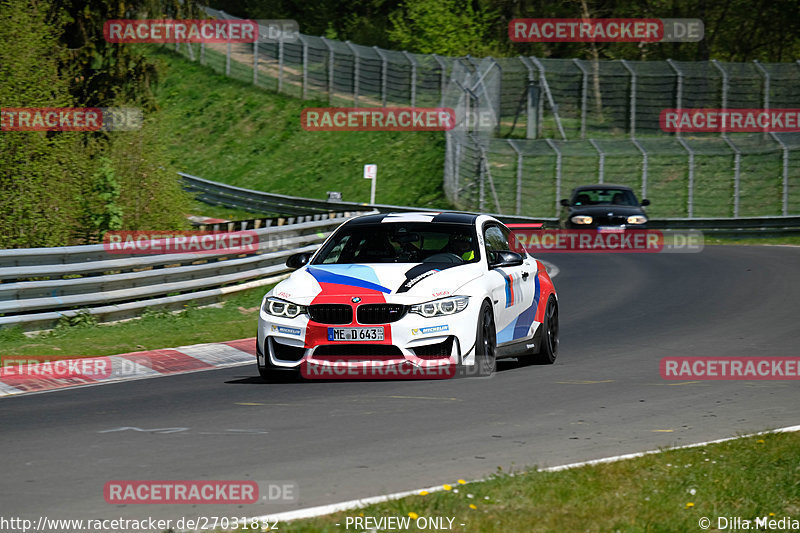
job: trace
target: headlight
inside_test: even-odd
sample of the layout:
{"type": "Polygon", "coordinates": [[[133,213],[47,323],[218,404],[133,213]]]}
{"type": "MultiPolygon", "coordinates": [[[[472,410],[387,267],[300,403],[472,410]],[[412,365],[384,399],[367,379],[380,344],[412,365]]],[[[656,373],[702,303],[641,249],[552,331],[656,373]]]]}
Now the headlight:
{"type": "Polygon", "coordinates": [[[306,313],[306,306],[299,305],[274,297],[270,297],[265,299],[262,305],[262,310],[267,314],[289,318],[294,318],[301,314],[306,313]]]}
{"type": "Polygon", "coordinates": [[[467,306],[469,300],[469,296],[454,296],[410,306],[410,312],[419,314],[425,317],[431,317],[447,315],[451,315],[464,310],[467,306]]]}
{"type": "Polygon", "coordinates": [[[574,224],[578,224],[582,225],[587,224],[591,224],[593,220],[591,216],[580,215],[576,215],[572,217],[571,216],[571,220],[574,224]]]}
{"type": "Polygon", "coordinates": [[[627,218],[627,223],[637,225],[641,224],[645,224],[647,222],[647,218],[645,216],[641,215],[632,215],[628,217],[627,218]]]}

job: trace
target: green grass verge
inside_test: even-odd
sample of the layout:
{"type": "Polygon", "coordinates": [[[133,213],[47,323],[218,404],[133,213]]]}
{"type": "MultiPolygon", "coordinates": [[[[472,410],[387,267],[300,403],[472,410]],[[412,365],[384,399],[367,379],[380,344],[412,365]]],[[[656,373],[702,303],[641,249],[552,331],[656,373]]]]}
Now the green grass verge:
{"type": "Polygon", "coordinates": [[[444,134],[440,132],[311,132],[301,129],[300,114],[305,107],[327,107],[328,102],[299,99],[281,95],[216,73],[210,68],[163,50],[148,52],[164,66],[165,74],[155,91],[163,132],[169,140],[165,147],[171,164],[189,174],[238,186],[274,193],[327,199],[327,191],[341,191],[345,201],[368,202],[370,198],[370,181],[363,179],[363,164],[378,164],[377,203],[442,208],[452,207],[445,198],[442,187],[442,173],[444,162],[444,134]]]}
{"type": "MultiPolygon", "coordinates": [[[[671,451],[613,463],[588,466],[557,472],[532,471],[513,473],[499,472],[487,481],[462,485],[456,480],[449,481],[449,490],[420,495],[322,517],[279,524],[280,531],[294,533],[305,532],[344,533],[347,517],[453,517],[453,531],[476,533],[489,532],[680,532],[701,531],[700,518],[708,517],[715,531],[718,517],[740,517],[751,521],[760,516],[778,520],[786,515],[800,520],[800,469],[797,459],[800,454],[800,433],[779,433],[739,439],[701,447],[671,451]]],[[[418,531],[412,518],[410,528],[402,531],[418,531]]],[[[354,528],[351,521],[350,531],[365,529],[354,528]]]]}
{"type": "Polygon", "coordinates": [[[29,338],[18,329],[0,329],[0,355],[62,355],[101,356],[211,342],[219,342],[255,336],[258,317],[258,307],[263,296],[271,287],[266,286],[236,293],[223,300],[222,307],[211,307],[197,308],[190,306],[176,314],[155,310],[146,311],[140,319],[112,324],[96,324],[89,317],[82,315],[71,321],[64,321],[53,330],[29,338]]]}

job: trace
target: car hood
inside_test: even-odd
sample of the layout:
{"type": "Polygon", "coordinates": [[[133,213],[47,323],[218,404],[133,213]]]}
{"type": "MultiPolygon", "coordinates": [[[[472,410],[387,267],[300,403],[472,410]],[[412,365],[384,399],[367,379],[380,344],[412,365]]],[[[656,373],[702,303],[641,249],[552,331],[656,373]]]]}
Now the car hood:
{"type": "Polygon", "coordinates": [[[578,215],[601,216],[605,216],[610,213],[613,216],[627,216],[644,213],[641,207],[621,205],[608,204],[605,205],[574,206],[570,208],[570,216],[578,215]]]}
{"type": "Polygon", "coordinates": [[[402,263],[398,264],[370,264],[308,265],[292,273],[290,277],[274,287],[272,295],[290,300],[301,305],[307,305],[318,296],[334,297],[339,296],[383,296],[386,302],[405,303],[414,303],[456,294],[457,289],[481,274],[481,265],[476,263],[457,265],[437,263],[402,263]]]}

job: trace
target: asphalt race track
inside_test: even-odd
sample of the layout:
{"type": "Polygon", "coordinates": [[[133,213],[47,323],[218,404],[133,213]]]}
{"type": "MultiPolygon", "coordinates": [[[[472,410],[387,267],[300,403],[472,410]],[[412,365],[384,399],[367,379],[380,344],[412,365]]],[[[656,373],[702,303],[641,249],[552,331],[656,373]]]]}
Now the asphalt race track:
{"type": "Polygon", "coordinates": [[[0,399],[0,497],[6,515],[59,518],[221,516],[253,516],[485,476],[498,469],[555,465],[797,424],[800,395],[797,381],[662,381],[658,361],[666,355],[709,356],[798,356],[800,304],[800,247],[708,247],[700,254],[542,254],[561,269],[555,281],[560,296],[561,348],[556,365],[518,367],[504,363],[493,378],[436,381],[261,383],[254,365],[200,373],[0,399]],[[236,506],[111,506],[103,500],[103,486],[107,481],[131,479],[180,480],[215,479],[297,482],[300,498],[294,503],[236,506]]]}

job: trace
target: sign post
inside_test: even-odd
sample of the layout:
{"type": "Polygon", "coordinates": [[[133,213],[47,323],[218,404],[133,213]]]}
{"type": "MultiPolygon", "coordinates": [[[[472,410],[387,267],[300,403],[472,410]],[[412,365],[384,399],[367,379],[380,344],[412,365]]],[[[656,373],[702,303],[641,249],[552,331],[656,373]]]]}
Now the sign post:
{"type": "Polygon", "coordinates": [[[377,169],[377,164],[365,164],[364,167],[364,178],[371,180],[370,204],[375,204],[376,189],[377,169]]]}

